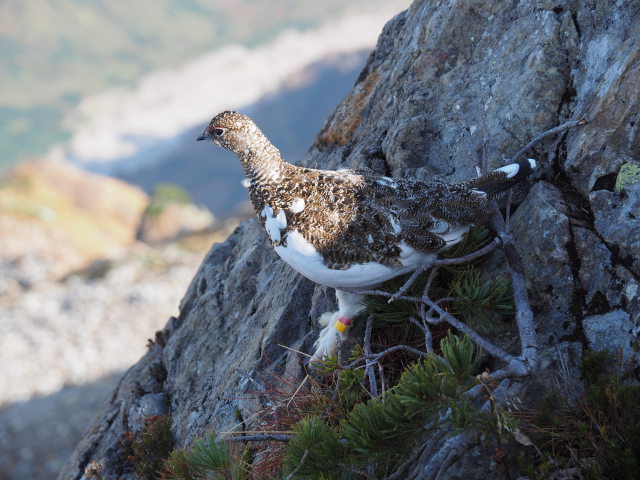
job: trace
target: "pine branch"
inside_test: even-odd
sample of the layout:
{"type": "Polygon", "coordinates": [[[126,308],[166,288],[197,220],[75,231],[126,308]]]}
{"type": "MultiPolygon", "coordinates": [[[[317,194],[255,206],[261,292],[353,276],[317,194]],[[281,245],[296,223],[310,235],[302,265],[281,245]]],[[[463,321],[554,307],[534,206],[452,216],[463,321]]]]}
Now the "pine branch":
{"type": "MultiPolygon", "coordinates": [[[[409,278],[396,293],[390,295],[389,300],[389,304],[404,297],[402,297],[422,273],[431,268],[437,268],[446,265],[454,265],[466,263],[481,257],[492,251],[499,246],[500,242],[496,237],[491,242],[474,252],[460,257],[438,259],[424,264],[418,267],[409,278]]],[[[353,292],[357,294],[362,292],[353,292]]]]}
{"type": "Polygon", "coordinates": [[[222,437],[221,440],[228,442],[262,442],[269,441],[288,442],[296,436],[292,435],[288,435],[266,434],[258,434],[256,435],[249,435],[227,436],[222,437]]]}
{"type": "Polygon", "coordinates": [[[439,323],[443,321],[469,336],[473,341],[484,349],[488,353],[504,361],[508,364],[512,363],[516,358],[499,347],[493,344],[481,336],[470,327],[459,320],[441,308],[438,303],[428,298],[424,298],[423,301],[439,315],[439,319],[433,323],[439,323]]]}
{"type": "Polygon", "coordinates": [[[377,397],[378,395],[376,378],[372,367],[375,362],[370,361],[371,353],[371,337],[374,317],[371,313],[367,319],[364,340],[364,355],[366,360],[365,369],[365,374],[369,380],[370,391],[371,397],[377,397]]]}
{"type": "Polygon", "coordinates": [[[297,473],[304,464],[309,453],[309,451],[307,448],[302,456],[299,465],[293,470],[289,473],[285,479],[286,480],[292,480],[297,473]]]}
{"type": "Polygon", "coordinates": [[[516,323],[518,327],[521,345],[521,357],[508,362],[508,367],[515,376],[524,376],[530,373],[536,368],[538,361],[538,349],[534,321],[527,290],[526,282],[522,260],[515,247],[512,236],[507,232],[506,225],[498,209],[497,204],[493,201],[494,214],[490,220],[492,227],[501,239],[511,274],[513,295],[516,311],[516,323]]]}
{"type": "Polygon", "coordinates": [[[507,163],[516,163],[528,150],[541,141],[547,138],[556,134],[572,128],[586,124],[589,121],[585,118],[580,118],[582,119],[569,121],[556,127],[550,129],[546,131],[535,137],[514,155],[507,163]]]}

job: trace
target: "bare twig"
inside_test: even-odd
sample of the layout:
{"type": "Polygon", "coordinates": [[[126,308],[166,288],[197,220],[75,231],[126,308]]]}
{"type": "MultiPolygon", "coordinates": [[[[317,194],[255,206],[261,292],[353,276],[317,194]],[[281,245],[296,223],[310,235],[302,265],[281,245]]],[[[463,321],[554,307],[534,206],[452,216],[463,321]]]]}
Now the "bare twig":
{"type": "Polygon", "coordinates": [[[417,279],[422,273],[428,269],[433,266],[433,263],[425,263],[427,264],[420,265],[412,274],[406,282],[402,285],[400,289],[396,292],[389,298],[388,303],[392,303],[394,301],[398,299],[407,292],[410,287],[417,279]]]}
{"type": "Polygon", "coordinates": [[[477,443],[477,434],[465,433],[450,437],[435,454],[427,456],[423,454],[419,460],[416,467],[412,473],[412,478],[417,478],[427,480],[435,479],[448,469],[455,461],[477,443]]]}
{"type": "Polygon", "coordinates": [[[309,375],[306,375],[300,384],[296,389],[287,403],[287,407],[289,406],[303,386],[307,381],[310,378],[309,375]]]}
{"type": "Polygon", "coordinates": [[[478,345],[491,355],[501,359],[507,363],[512,362],[517,358],[491,343],[482,337],[470,327],[456,318],[452,315],[444,310],[435,302],[428,298],[423,299],[427,305],[434,309],[434,311],[440,316],[436,323],[446,322],[458,330],[466,334],[478,345]]]}
{"type": "Polygon", "coordinates": [[[371,337],[374,317],[371,313],[367,318],[366,329],[365,327],[364,346],[363,344],[365,359],[366,359],[365,374],[368,378],[369,382],[369,389],[372,397],[378,397],[377,384],[373,367],[374,362],[370,361],[371,353],[371,337]]]}
{"type": "Polygon", "coordinates": [[[471,128],[468,123],[466,118],[463,115],[462,120],[464,124],[463,134],[466,140],[466,144],[467,148],[468,156],[470,163],[474,165],[478,178],[482,173],[481,159],[474,150],[471,140],[472,136],[471,128]]]}
{"type": "MultiPolygon", "coordinates": [[[[499,246],[500,242],[498,238],[494,238],[491,242],[476,251],[460,257],[453,258],[437,259],[419,266],[401,287],[398,291],[392,294],[385,292],[389,299],[389,303],[398,300],[404,300],[411,297],[405,297],[404,294],[415,282],[420,275],[425,271],[431,268],[433,273],[429,278],[426,286],[430,286],[435,276],[435,270],[441,266],[448,265],[455,265],[469,262],[485,255],[499,246]]],[[[367,293],[372,291],[347,290],[346,291],[353,293],[368,295],[378,295],[383,291],[374,290],[375,294],[367,293]]]]}
{"type": "Polygon", "coordinates": [[[297,473],[304,464],[309,453],[309,449],[305,450],[303,455],[301,458],[300,462],[296,467],[296,468],[289,473],[285,479],[286,480],[292,480],[297,473]]]}
{"type": "Polygon", "coordinates": [[[222,440],[229,442],[260,442],[269,441],[288,442],[295,437],[293,435],[288,435],[266,434],[259,434],[257,435],[246,435],[228,436],[221,437],[221,441],[222,440]]]}
{"type": "Polygon", "coordinates": [[[439,269],[437,266],[433,266],[431,269],[429,276],[427,279],[427,281],[423,290],[423,296],[427,295],[436,276],[439,269]]]}
{"type": "Polygon", "coordinates": [[[510,159],[509,163],[516,163],[528,150],[541,141],[549,137],[561,132],[575,127],[581,125],[585,124],[589,121],[585,118],[581,118],[583,119],[569,121],[565,123],[553,128],[546,131],[535,137],[520,150],[510,159]]]}
{"type": "Polygon", "coordinates": [[[381,388],[382,392],[381,393],[383,403],[386,389],[384,374],[384,370],[382,364],[378,363],[379,374],[380,378],[381,388]]]}
{"type": "Polygon", "coordinates": [[[516,322],[518,327],[521,345],[521,357],[518,362],[511,362],[510,366],[518,376],[523,376],[528,374],[536,368],[538,359],[538,349],[533,314],[530,305],[522,260],[516,249],[511,235],[507,232],[505,223],[494,202],[494,214],[491,219],[492,226],[501,238],[505,254],[511,273],[513,294],[516,311],[516,322]]]}
{"type": "MultiPolygon", "coordinates": [[[[399,351],[405,351],[413,354],[419,356],[424,356],[428,355],[428,353],[406,345],[395,345],[383,351],[375,354],[371,354],[369,358],[372,364],[379,362],[382,358],[392,353],[399,351]]],[[[363,362],[367,360],[367,357],[363,356],[346,365],[341,367],[343,369],[347,369],[352,368],[363,362]]]]}

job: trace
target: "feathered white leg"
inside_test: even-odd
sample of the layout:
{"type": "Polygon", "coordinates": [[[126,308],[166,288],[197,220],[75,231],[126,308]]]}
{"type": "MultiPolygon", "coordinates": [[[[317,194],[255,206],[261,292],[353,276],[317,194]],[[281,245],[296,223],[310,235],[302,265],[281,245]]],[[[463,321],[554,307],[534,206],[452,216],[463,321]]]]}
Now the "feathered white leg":
{"type": "Polygon", "coordinates": [[[344,341],[347,337],[347,332],[355,317],[365,308],[364,301],[364,296],[343,291],[336,289],[336,297],[338,301],[338,312],[327,312],[322,315],[318,321],[323,328],[315,344],[315,352],[311,359],[311,363],[319,361],[324,357],[328,357],[336,353],[338,347],[338,343],[344,341]]]}

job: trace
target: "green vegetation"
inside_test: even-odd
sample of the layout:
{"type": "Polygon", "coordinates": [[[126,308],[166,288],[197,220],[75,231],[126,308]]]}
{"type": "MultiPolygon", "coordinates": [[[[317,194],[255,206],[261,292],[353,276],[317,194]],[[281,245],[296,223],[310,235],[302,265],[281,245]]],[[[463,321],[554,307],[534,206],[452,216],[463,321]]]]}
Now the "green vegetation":
{"type": "MultiPolygon", "coordinates": [[[[517,430],[517,421],[513,415],[503,410],[491,397],[491,387],[475,377],[480,373],[482,354],[469,337],[456,334],[444,325],[434,328],[434,352],[427,354],[415,348],[425,344],[425,333],[407,318],[416,315],[416,304],[406,301],[388,302],[375,297],[370,299],[365,317],[373,316],[373,333],[369,347],[381,352],[390,351],[392,346],[402,342],[409,351],[393,353],[380,362],[379,374],[367,373],[365,348],[358,346],[353,348],[346,362],[334,355],[317,368],[323,378],[318,381],[308,378],[309,387],[302,391],[294,385],[285,392],[281,392],[286,380],[279,379],[264,392],[279,411],[276,416],[266,411],[257,423],[262,431],[289,433],[288,443],[276,443],[265,437],[264,442],[250,443],[243,450],[237,440],[229,443],[210,434],[196,441],[190,448],[173,451],[157,474],[175,480],[197,480],[207,478],[234,479],[337,479],[382,478],[401,468],[415,448],[426,441],[440,441],[447,433],[482,432],[486,441],[500,445],[507,442],[517,430]],[[371,382],[376,376],[382,388],[382,393],[373,393],[371,382]]],[[[444,266],[430,285],[430,296],[441,299],[450,296],[455,282],[466,285],[455,290],[462,298],[442,303],[452,309],[457,302],[476,305],[479,310],[494,309],[494,316],[514,309],[510,297],[504,293],[505,284],[494,280],[484,283],[472,264],[444,266]]],[[[482,227],[475,227],[454,254],[461,255],[475,251],[488,242],[489,236],[482,227]]],[[[408,295],[425,288],[428,278],[421,278],[410,288],[408,295]]],[[[407,277],[385,285],[397,289],[407,277]]],[[[475,321],[477,316],[469,314],[469,320],[475,321]]]]}
{"type": "MultiPolygon", "coordinates": [[[[494,319],[513,315],[514,309],[510,280],[495,274],[489,278],[483,275],[475,262],[444,266],[438,273],[431,284],[429,292],[434,299],[446,297],[451,299],[447,306],[451,312],[475,328],[482,331],[490,327],[494,329],[501,327],[494,319]]],[[[377,321],[395,325],[413,332],[413,327],[406,321],[410,317],[418,317],[418,308],[414,303],[407,301],[396,301],[389,304],[388,299],[380,297],[368,297],[368,312],[373,313],[377,321]]],[[[490,239],[488,230],[481,226],[473,226],[463,241],[442,255],[443,258],[458,258],[473,252],[486,245],[490,239]]],[[[423,275],[406,291],[409,297],[420,297],[428,279],[423,275]]],[[[387,281],[381,289],[390,292],[398,291],[409,276],[404,276],[387,281]]]]}
{"type": "Polygon", "coordinates": [[[233,448],[224,442],[217,442],[214,434],[210,433],[203,438],[197,439],[189,449],[173,451],[167,460],[163,475],[164,479],[189,480],[205,480],[209,479],[232,480],[244,480],[250,478],[248,474],[250,470],[245,454],[246,450],[239,452],[237,448],[233,448]]]}
{"type": "Polygon", "coordinates": [[[165,460],[169,455],[173,448],[173,442],[170,428],[171,426],[171,417],[153,416],[145,420],[143,428],[135,434],[128,432],[125,437],[125,449],[129,461],[134,465],[136,473],[144,480],[155,480],[157,473],[163,469],[165,460]]]}
{"type": "MultiPolygon", "coordinates": [[[[324,413],[302,415],[293,427],[293,436],[282,453],[281,475],[310,479],[360,479],[359,469],[372,466],[381,476],[390,473],[403,461],[413,445],[426,436],[434,435],[446,425],[455,431],[474,430],[500,435],[510,435],[517,426],[512,416],[498,409],[479,409],[465,393],[478,382],[472,378],[479,368],[480,353],[468,338],[449,334],[442,342],[442,358],[432,355],[412,364],[402,375],[397,385],[380,397],[363,401],[366,390],[360,381],[358,388],[363,396],[348,413],[341,411],[327,416],[333,386],[326,385],[322,387],[324,394],[316,397],[306,408],[323,409],[324,413]],[[450,414],[440,415],[448,410],[450,414]],[[439,417],[439,423],[432,420],[439,417]]],[[[131,456],[140,475],[162,475],[162,479],[193,480],[216,478],[234,480],[249,478],[273,478],[273,472],[260,471],[261,465],[251,465],[252,452],[250,447],[241,448],[238,443],[230,444],[216,439],[215,435],[210,433],[194,442],[190,448],[174,450],[160,466],[154,454],[131,456]],[[148,470],[152,464],[156,470],[148,470]]],[[[147,451],[153,442],[146,440],[144,449],[140,440],[137,449],[147,451]]],[[[362,370],[345,370],[340,375],[341,379],[349,372],[362,370]]],[[[345,392],[339,387],[337,402],[345,392]]],[[[147,432],[138,436],[147,440],[147,432]]]]}
{"type": "Polygon", "coordinates": [[[22,158],[43,153],[54,143],[66,139],[63,119],[81,98],[115,85],[129,84],[143,74],[156,69],[178,65],[190,58],[232,42],[239,42],[252,46],[273,38],[278,32],[287,27],[312,28],[345,12],[371,2],[327,0],[323,2],[299,2],[292,0],[256,1],[171,0],[114,2],[77,0],[6,0],[0,6],[0,135],[3,140],[0,150],[0,168],[22,158]]]}
{"type": "Polygon", "coordinates": [[[626,187],[630,186],[636,183],[640,182],[640,165],[633,163],[624,163],[620,168],[619,172],[616,178],[615,191],[620,192],[626,187]]]}
{"type": "Polygon", "coordinates": [[[168,205],[173,204],[185,204],[192,203],[192,199],[190,195],[180,187],[176,185],[168,183],[158,183],[155,187],[148,206],[143,214],[152,218],[156,218],[162,214],[168,205]]]}
{"type": "MultiPolygon", "coordinates": [[[[561,472],[585,479],[635,479],[640,465],[640,386],[623,381],[628,372],[607,352],[585,352],[583,363],[584,393],[573,401],[556,394],[545,395],[535,414],[506,412],[493,403],[490,409],[479,408],[469,393],[478,382],[476,378],[481,360],[480,352],[469,339],[448,333],[440,344],[441,357],[430,355],[410,364],[404,371],[396,385],[379,397],[369,398],[361,368],[337,369],[330,383],[313,383],[315,393],[299,404],[293,404],[291,439],[282,449],[272,448],[273,441],[245,447],[239,442],[228,443],[211,433],[195,441],[189,448],[170,451],[170,419],[151,416],[140,433],[129,436],[130,451],[129,458],[138,474],[144,479],[187,480],[222,479],[231,480],[284,478],[288,479],[353,480],[367,477],[373,470],[375,478],[383,478],[396,470],[425,438],[439,438],[441,431],[483,433],[483,444],[494,442],[498,445],[494,459],[510,465],[511,472],[532,480],[554,478],[561,472]],[[257,453],[269,449],[272,464],[265,465],[256,460],[257,453]]],[[[356,348],[352,353],[352,358],[358,357],[362,352],[356,348]]],[[[275,424],[269,424],[264,427],[270,430],[275,424]]]]}
{"type": "Polygon", "coordinates": [[[530,449],[520,451],[518,459],[523,470],[530,479],[545,479],[558,470],[580,471],[584,479],[625,480],[636,479],[640,466],[640,385],[625,381],[625,377],[633,377],[633,366],[620,364],[608,351],[598,352],[585,351],[582,364],[582,376],[585,383],[585,390],[578,399],[572,400],[551,394],[544,398],[535,417],[530,422],[523,422],[523,428],[540,449],[534,452],[530,449]]]}

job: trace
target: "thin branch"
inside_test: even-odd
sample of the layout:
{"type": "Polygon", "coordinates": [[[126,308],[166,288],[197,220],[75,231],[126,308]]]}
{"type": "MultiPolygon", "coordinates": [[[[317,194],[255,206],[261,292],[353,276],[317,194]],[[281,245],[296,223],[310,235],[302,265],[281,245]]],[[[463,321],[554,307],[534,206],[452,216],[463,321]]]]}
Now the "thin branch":
{"type": "Polygon", "coordinates": [[[573,128],[577,126],[586,124],[589,121],[585,118],[581,118],[583,119],[569,121],[556,127],[550,129],[546,131],[535,137],[526,145],[520,150],[510,159],[509,163],[516,163],[528,150],[541,141],[551,136],[563,131],[573,128]]]}
{"type": "Polygon", "coordinates": [[[364,354],[366,359],[365,374],[368,378],[369,382],[369,389],[372,397],[378,397],[377,384],[373,367],[374,362],[368,360],[371,355],[371,339],[374,315],[370,314],[367,319],[364,340],[364,354]]]}
{"type": "Polygon", "coordinates": [[[493,356],[499,358],[509,364],[516,360],[516,357],[512,355],[495,345],[486,340],[482,337],[470,327],[456,318],[452,315],[444,310],[435,302],[428,298],[423,299],[427,305],[434,309],[434,310],[439,316],[437,323],[444,321],[460,331],[468,335],[471,339],[488,353],[493,356]]]}
{"type": "Polygon", "coordinates": [[[309,449],[306,449],[299,463],[294,470],[293,469],[285,479],[286,480],[292,480],[294,476],[295,476],[303,465],[309,453],[309,449]]]}
{"type": "Polygon", "coordinates": [[[388,303],[391,303],[396,300],[400,298],[410,287],[417,279],[422,273],[434,265],[434,263],[431,262],[418,266],[406,282],[402,285],[400,289],[396,292],[389,298],[388,303]]]}
{"type": "MultiPolygon", "coordinates": [[[[383,296],[389,298],[389,303],[399,300],[414,302],[416,297],[409,297],[404,295],[419,277],[421,273],[430,268],[434,269],[446,265],[458,265],[462,263],[466,263],[481,257],[494,250],[500,245],[500,239],[494,238],[482,248],[461,257],[451,258],[441,258],[418,266],[407,280],[397,292],[393,293],[385,292],[381,290],[360,290],[342,289],[346,292],[356,293],[360,295],[374,295],[383,296]]],[[[432,283],[436,273],[430,279],[429,285],[432,283]]]]}
{"type": "Polygon", "coordinates": [[[286,405],[288,407],[294,399],[303,386],[310,377],[309,375],[306,375],[300,384],[296,389],[289,400],[286,405]]]}
{"type": "Polygon", "coordinates": [[[439,269],[439,267],[435,266],[432,267],[429,276],[427,279],[427,281],[423,290],[423,296],[427,295],[436,276],[439,269]]]}
{"type": "Polygon", "coordinates": [[[383,367],[381,363],[377,363],[378,366],[382,393],[381,391],[382,398],[383,403],[386,390],[386,387],[384,373],[383,367]]]}
{"type": "Polygon", "coordinates": [[[428,458],[423,454],[420,459],[417,466],[414,470],[413,476],[422,480],[431,480],[437,478],[459,458],[477,443],[477,435],[466,433],[457,435],[448,439],[437,452],[428,458]]]}
{"type": "Polygon", "coordinates": [[[453,258],[438,259],[433,262],[435,266],[452,265],[466,263],[470,261],[481,257],[492,251],[500,245],[500,240],[494,237],[488,244],[481,248],[464,256],[453,258]]]}
{"type": "Polygon", "coordinates": [[[521,343],[521,356],[520,361],[512,364],[512,368],[519,371],[519,376],[526,375],[536,368],[538,361],[538,349],[534,322],[528,294],[523,262],[515,247],[512,237],[507,231],[505,223],[494,202],[493,206],[495,212],[491,219],[491,225],[501,238],[505,254],[511,273],[513,295],[516,311],[515,316],[521,343]]]}
{"type": "MultiPolygon", "coordinates": [[[[360,290],[341,288],[341,290],[351,293],[368,296],[380,296],[390,298],[394,296],[394,294],[380,290],[360,290]]],[[[420,302],[420,298],[416,297],[408,296],[399,296],[393,300],[399,300],[411,302],[420,302]]]]}
{"type": "Polygon", "coordinates": [[[249,435],[227,436],[221,437],[221,441],[222,440],[229,442],[260,442],[269,441],[288,442],[296,436],[292,435],[286,435],[264,434],[260,434],[258,435],[249,435]]]}
{"type": "Polygon", "coordinates": [[[368,358],[364,356],[359,358],[344,366],[341,366],[342,369],[347,369],[352,368],[356,366],[364,361],[371,360],[372,365],[373,364],[380,361],[384,357],[392,353],[399,351],[406,351],[415,355],[420,356],[425,356],[429,354],[428,352],[424,352],[413,347],[405,345],[395,345],[383,351],[375,354],[371,354],[368,358]]]}

